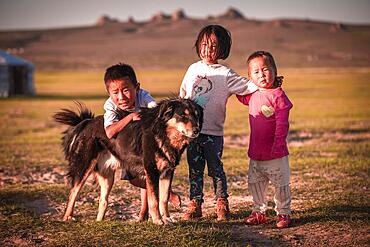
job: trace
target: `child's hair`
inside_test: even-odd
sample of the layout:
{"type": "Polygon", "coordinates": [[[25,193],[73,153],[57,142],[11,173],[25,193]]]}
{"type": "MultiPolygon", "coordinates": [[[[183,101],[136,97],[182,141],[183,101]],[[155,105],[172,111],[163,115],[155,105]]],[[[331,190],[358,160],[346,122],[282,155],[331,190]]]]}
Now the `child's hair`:
{"type": "Polygon", "coordinates": [[[231,34],[228,30],[223,27],[219,25],[208,25],[201,30],[194,45],[199,58],[201,58],[200,55],[200,46],[204,37],[208,39],[213,33],[216,36],[218,43],[216,55],[216,59],[226,59],[229,55],[232,43],[231,34]]]}
{"type": "Polygon", "coordinates": [[[137,80],[136,75],[133,69],[130,65],[122,63],[118,63],[118,64],[112,66],[106,69],[106,71],[104,77],[104,82],[107,89],[111,81],[125,79],[123,78],[128,77],[132,84],[136,87],[138,84],[137,80]]]}
{"type": "Polygon", "coordinates": [[[254,59],[254,58],[261,57],[267,60],[270,66],[274,69],[275,75],[276,77],[277,73],[277,67],[273,57],[269,52],[263,51],[255,51],[257,52],[253,52],[248,58],[247,61],[247,65],[249,68],[250,61],[254,59]]]}

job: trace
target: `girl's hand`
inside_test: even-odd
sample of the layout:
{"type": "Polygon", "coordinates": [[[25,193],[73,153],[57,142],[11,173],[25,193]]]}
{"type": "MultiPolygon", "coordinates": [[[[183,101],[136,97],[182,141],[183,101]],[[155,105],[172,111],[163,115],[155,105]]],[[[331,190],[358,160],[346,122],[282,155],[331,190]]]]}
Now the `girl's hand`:
{"type": "Polygon", "coordinates": [[[283,82],[284,76],[276,76],[275,80],[273,84],[274,88],[279,87],[281,87],[283,82]]]}

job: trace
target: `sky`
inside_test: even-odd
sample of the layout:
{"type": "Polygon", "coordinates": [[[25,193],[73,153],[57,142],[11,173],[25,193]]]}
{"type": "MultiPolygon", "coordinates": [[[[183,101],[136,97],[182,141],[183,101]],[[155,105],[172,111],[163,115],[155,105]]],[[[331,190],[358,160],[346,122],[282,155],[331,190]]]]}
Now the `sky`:
{"type": "Polygon", "coordinates": [[[126,21],[130,16],[139,21],[149,20],[156,13],[160,11],[169,14],[180,8],[184,10],[187,16],[198,18],[204,18],[210,15],[219,15],[223,13],[230,7],[238,9],[245,17],[253,19],[266,20],[282,18],[306,19],[353,24],[370,24],[370,0],[262,0],[258,1],[246,0],[197,0],[195,1],[189,0],[90,0],[0,0],[0,30],[59,28],[63,27],[84,26],[93,25],[100,16],[107,15],[120,21],[126,21]]]}

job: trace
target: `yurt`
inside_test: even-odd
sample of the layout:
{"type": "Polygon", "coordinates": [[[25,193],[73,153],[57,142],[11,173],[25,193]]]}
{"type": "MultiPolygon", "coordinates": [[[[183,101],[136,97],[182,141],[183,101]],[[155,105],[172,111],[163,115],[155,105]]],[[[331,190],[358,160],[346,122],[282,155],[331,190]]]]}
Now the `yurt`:
{"type": "Polygon", "coordinates": [[[21,58],[9,54],[3,50],[0,50],[0,98],[8,97],[14,95],[34,95],[35,93],[34,82],[33,78],[34,68],[33,64],[21,58]]]}

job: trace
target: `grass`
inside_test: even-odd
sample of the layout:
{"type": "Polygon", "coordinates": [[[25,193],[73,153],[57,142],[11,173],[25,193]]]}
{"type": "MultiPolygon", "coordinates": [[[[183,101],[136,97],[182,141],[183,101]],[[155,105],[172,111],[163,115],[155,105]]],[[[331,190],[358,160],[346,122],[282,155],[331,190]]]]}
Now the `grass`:
{"type": "MultiPolygon", "coordinates": [[[[225,147],[223,160],[228,178],[232,217],[229,222],[217,223],[212,216],[212,182],[206,175],[205,192],[210,206],[204,219],[198,222],[178,222],[170,226],[159,227],[148,223],[137,223],[121,220],[132,206],[137,213],[139,191],[123,181],[117,181],[113,189],[106,222],[94,222],[98,203],[98,190],[93,184],[84,188],[76,207],[76,222],[60,222],[69,191],[60,176],[67,169],[60,144],[61,133],[64,127],[52,122],[52,114],[62,108],[73,108],[73,99],[82,101],[97,114],[103,114],[102,106],[106,98],[101,73],[91,72],[38,72],[35,78],[38,95],[34,97],[17,97],[0,100],[0,184],[0,242],[2,246],[130,246],[134,245],[141,246],[263,246],[306,245],[347,246],[366,245],[368,240],[370,203],[369,196],[370,138],[370,110],[369,106],[370,78],[370,69],[321,68],[317,69],[282,69],[280,73],[285,76],[283,87],[294,105],[290,118],[290,156],[292,191],[293,225],[290,229],[276,230],[272,223],[266,226],[246,227],[241,219],[250,213],[252,202],[248,196],[246,175],[248,164],[245,146],[225,147]]],[[[158,99],[176,94],[184,71],[137,71],[142,87],[150,91],[158,99]]],[[[234,96],[228,101],[228,111],[225,126],[225,135],[246,137],[249,133],[247,108],[238,103],[234,96]]],[[[184,200],[188,197],[187,166],[184,156],[174,179],[174,189],[179,192],[184,200]]],[[[270,187],[269,199],[274,193],[270,187]]],[[[272,218],[275,214],[270,210],[269,214],[272,218]]],[[[181,216],[181,211],[172,214],[181,216]]]]}

